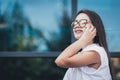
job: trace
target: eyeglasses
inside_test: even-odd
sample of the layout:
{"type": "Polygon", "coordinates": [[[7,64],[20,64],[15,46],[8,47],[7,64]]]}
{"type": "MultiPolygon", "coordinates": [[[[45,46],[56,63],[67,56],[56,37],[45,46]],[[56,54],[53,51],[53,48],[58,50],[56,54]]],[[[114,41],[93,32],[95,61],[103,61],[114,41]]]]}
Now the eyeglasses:
{"type": "Polygon", "coordinates": [[[86,24],[90,22],[91,21],[87,21],[87,19],[80,19],[82,20],[77,21],[79,20],[74,20],[76,21],[72,22],[71,27],[72,25],[74,30],[75,29],[79,27],[83,28],[87,25],[86,24]],[[79,26],[75,27],[76,23],[75,25],[76,22],[79,26]]]}

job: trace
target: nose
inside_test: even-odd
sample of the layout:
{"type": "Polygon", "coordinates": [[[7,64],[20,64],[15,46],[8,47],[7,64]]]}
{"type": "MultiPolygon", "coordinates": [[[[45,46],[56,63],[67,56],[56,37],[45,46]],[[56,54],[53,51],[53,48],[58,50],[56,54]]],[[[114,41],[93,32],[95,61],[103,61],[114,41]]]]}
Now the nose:
{"type": "Polygon", "coordinates": [[[82,28],[79,24],[76,24],[73,28],[73,29],[82,28]]]}

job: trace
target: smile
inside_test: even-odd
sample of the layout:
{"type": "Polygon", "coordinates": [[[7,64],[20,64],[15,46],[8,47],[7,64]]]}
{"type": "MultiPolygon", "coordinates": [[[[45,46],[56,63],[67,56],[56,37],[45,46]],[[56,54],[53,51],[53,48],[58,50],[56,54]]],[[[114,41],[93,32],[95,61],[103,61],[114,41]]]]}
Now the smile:
{"type": "Polygon", "coordinates": [[[76,30],[75,33],[82,33],[84,31],[80,30],[76,30]]]}

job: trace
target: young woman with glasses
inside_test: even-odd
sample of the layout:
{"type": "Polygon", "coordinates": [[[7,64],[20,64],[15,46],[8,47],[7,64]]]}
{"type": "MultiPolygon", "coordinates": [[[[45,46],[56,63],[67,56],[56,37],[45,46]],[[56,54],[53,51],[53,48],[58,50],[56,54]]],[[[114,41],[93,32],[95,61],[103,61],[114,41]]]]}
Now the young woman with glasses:
{"type": "Polygon", "coordinates": [[[113,76],[112,75],[110,56],[107,45],[105,32],[103,24],[99,15],[93,11],[87,10],[82,10],[80,11],[79,11],[76,17],[74,22],[72,22],[73,31],[75,39],[77,39],[76,41],[69,46],[59,55],[55,61],[56,64],[61,67],[68,68],[69,68],[66,73],[63,79],[64,80],[112,80],[113,76]]]}

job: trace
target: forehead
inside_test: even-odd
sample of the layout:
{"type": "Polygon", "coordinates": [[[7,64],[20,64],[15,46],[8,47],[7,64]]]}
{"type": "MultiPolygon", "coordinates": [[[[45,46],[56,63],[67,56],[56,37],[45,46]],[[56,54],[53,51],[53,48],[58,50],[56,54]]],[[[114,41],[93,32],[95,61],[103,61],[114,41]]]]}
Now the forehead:
{"type": "Polygon", "coordinates": [[[83,13],[80,13],[76,18],[76,20],[86,19],[86,20],[90,21],[90,19],[87,14],[83,13]]]}

